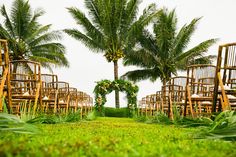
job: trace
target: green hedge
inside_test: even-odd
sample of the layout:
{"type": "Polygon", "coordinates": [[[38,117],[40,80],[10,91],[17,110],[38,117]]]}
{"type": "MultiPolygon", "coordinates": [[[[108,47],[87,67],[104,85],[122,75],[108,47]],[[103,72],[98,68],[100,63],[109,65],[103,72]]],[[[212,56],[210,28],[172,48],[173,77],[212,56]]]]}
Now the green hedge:
{"type": "Polygon", "coordinates": [[[128,114],[129,112],[128,108],[119,108],[105,107],[105,116],[108,117],[127,117],[130,115],[128,114]]]}

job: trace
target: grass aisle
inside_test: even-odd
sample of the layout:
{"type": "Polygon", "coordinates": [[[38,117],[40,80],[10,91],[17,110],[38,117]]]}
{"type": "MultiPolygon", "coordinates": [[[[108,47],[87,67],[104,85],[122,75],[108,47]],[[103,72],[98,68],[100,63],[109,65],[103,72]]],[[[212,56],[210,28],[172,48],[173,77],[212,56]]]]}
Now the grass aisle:
{"type": "Polygon", "coordinates": [[[199,131],[195,128],[179,128],[175,126],[171,126],[151,124],[138,123],[131,119],[121,118],[98,118],[97,120],[91,121],[84,121],[76,123],[54,124],[50,124],[38,125],[41,133],[36,135],[16,134],[8,133],[4,135],[0,134],[0,156],[78,156],[90,156],[113,157],[134,156],[157,156],[168,157],[172,156],[174,157],[178,156],[215,157],[236,157],[236,144],[232,142],[228,142],[217,140],[198,140],[192,138],[192,133],[199,131]]]}

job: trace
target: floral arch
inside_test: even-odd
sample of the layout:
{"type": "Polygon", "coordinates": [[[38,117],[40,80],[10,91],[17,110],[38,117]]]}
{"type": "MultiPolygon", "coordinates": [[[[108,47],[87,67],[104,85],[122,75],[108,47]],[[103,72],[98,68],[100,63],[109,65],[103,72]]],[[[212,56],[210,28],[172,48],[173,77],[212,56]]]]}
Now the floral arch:
{"type": "Polygon", "coordinates": [[[104,104],[107,102],[106,95],[111,93],[113,91],[118,90],[122,92],[125,91],[127,95],[127,98],[128,102],[127,106],[129,109],[129,116],[133,116],[131,115],[136,111],[137,105],[137,100],[138,86],[134,84],[131,82],[124,80],[117,80],[113,81],[107,80],[103,80],[96,83],[98,84],[96,85],[94,90],[95,96],[95,109],[103,115],[104,115],[104,104]]]}

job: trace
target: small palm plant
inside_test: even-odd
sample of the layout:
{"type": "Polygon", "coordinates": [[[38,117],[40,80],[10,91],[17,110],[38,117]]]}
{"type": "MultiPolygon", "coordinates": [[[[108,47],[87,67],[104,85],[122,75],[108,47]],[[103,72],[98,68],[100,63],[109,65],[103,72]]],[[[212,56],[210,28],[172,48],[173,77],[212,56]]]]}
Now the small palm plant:
{"type": "Polygon", "coordinates": [[[17,116],[5,113],[0,113],[0,134],[5,133],[10,131],[16,133],[28,133],[26,134],[38,133],[39,130],[33,125],[29,124],[26,123],[19,118],[17,116]]]}
{"type": "Polygon", "coordinates": [[[204,131],[200,133],[201,137],[203,137],[213,139],[222,139],[232,141],[236,141],[236,112],[234,111],[227,110],[220,113],[220,114],[216,116],[214,120],[210,126],[210,128],[206,130],[202,130],[204,131]]]}

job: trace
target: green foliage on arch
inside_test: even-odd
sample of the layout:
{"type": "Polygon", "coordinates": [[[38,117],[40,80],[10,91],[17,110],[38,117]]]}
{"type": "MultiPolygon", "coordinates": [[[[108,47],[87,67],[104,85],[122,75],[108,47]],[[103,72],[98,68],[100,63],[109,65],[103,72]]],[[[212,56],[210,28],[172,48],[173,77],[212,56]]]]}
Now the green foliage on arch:
{"type": "Polygon", "coordinates": [[[113,81],[107,80],[103,80],[98,82],[94,89],[95,97],[95,109],[102,115],[104,115],[104,104],[107,102],[106,95],[111,93],[112,91],[117,90],[121,91],[121,92],[125,91],[127,95],[127,101],[128,99],[127,106],[129,109],[130,117],[136,111],[137,105],[137,94],[139,89],[137,85],[136,85],[131,82],[124,80],[117,80],[113,81]]]}

